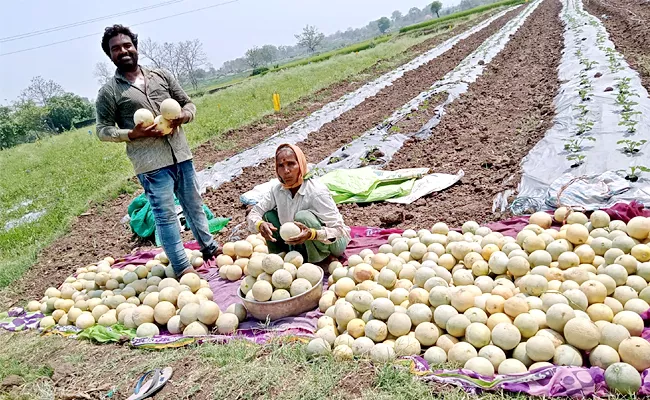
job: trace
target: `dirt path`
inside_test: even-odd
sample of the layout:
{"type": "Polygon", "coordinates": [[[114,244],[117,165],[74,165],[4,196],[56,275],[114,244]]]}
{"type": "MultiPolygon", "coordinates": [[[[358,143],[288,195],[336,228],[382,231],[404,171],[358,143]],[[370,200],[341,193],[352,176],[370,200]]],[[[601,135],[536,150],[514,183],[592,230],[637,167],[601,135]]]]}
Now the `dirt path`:
{"type": "MultiPolygon", "coordinates": [[[[122,226],[119,222],[126,213],[127,208],[134,195],[130,193],[124,193],[101,204],[94,204],[72,224],[70,232],[57,240],[41,252],[36,263],[22,278],[5,290],[0,290],[0,308],[4,309],[25,298],[40,298],[47,287],[60,283],[79,266],[94,262],[103,257],[127,254],[138,249],[139,245],[146,247],[154,244],[140,242],[133,237],[130,231],[122,226]]],[[[246,148],[250,147],[343,95],[357,89],[367,82],[395,68],[396,59],[377,63],[358,76],[336,84],[322,90],[287,107],[284,112],[264,118],[259,122],[225,133],[222,137],[208,142],[193,150],[196,168],[199,170],[219,160],[229,157],[246,148]],[[230,148],[217,150],[218,144],[226,141],[231,144],[230,148]]],[[[410,60],[493,15],[499,11],[494,11],[473,20],[462,23],[452,29],[413,47],[407,52],[397,57],[401,64],[410,60]]],[[[233,215],[228,208],[222,209],[224,196],[206,195],[206,203],[219,215],[233,215]]],[[[422,78],[415,78],[408,74],[401,78],[410,85],[419,79],[422,85],[427,82],[422,78]]],[[[234,199],[233,209],[239,204],[238,195],[233,194],[226,197],[234,199]]],[[[373,104],[383,95],[379,93],[377,97],[366,100],[373,104]]],[[[496,23],[506,23],[498,21],[483,31],[493,30],[496,23]]],[[[140,191],[138,183],[133,179],[134,190],[140,191]]],[[[346,122],[354,126],[356,122],[354,117],[346,122]]],[[[474,35],[465,41],[474,40],[474,35]]],[[[373,106],[361,105],[367,108],[373,106]]]]}
{"type": "Polygon", "coordinates": [[[626,60],[641,76],[643,86],[650,92],[650,2],[642,0],[584,0],[584,6],[587,11],[602,21],[616,47],[624,56],[626,60]]]}
{"type": "MultiPolygon", "coordinates": [[[[337,119],[325,125],[317,132],[310,135],[308,139],[298,144],[304,151],[308,161],[315,163],[323,159],[334,151],[383,121],[396,109],[402,106],[434,83],[454,68],[486,39],[497,31],[522,10],[520,9],[508,13],[494,22],[488,27],[461,41],[450,50],[428,64],[408,73],[388,87],[337,119]]],[[[204,197],[207,205],[217,214],[232,216],[231,228],[244,221],[249,208],[239,201],[239,196],[259,184],[272,179],[275,175],[272,160],[267,160],[257,167],[245,168],[242,175],[214,190],[209,190],[204,197]]],[[[229,235],[229,231],[225,230],[223,236],[229,235]]]]}
{"type": "Polygon", "coordinates": [[[466,174],[460,183],[440,193],[427,196],[410,205],[398,205],[381,203],[364,206],[346,205],[341,207],[344,218],[349,225],[395,226],[414,228],[429,228],[434,222],[443,221],[455,227],[470,219],[482,222],[501,219],[501,214],[491,212],[494,195],[508,188],[515,189],[519,181],[519,162],[542,137],[551,124],[554,113],[552,101],[558,90],[557,69],[561,57],[563,28],[558,16],[561,6],[558,0],[546,0],[530,17],[505,48],[488,66],[484,74],[470,87],[468,92],[446,109],[446,115],[428,140],[409,142],[397,153],[386,169],[395,169],[413,167],[430,167],[434,172],[455,173],[462,168],[466,174]]]}

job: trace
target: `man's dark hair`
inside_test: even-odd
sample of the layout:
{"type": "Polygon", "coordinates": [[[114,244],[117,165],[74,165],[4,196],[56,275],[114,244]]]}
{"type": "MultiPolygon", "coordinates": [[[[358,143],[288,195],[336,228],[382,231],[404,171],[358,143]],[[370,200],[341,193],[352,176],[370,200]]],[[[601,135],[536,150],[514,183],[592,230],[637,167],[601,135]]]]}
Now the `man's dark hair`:
{"type": "Polygon", "coordinates": [[[102,48],[106,54],[110,57],[110,52],[109,41],[114,37],[120,34],[123,34],[130,37],[132,42],[137,50],[138,44],[138,35],[132,32],[129,28],[119,24],[117,24],[109,27],[106,27],[102,38],[102,48]]]}

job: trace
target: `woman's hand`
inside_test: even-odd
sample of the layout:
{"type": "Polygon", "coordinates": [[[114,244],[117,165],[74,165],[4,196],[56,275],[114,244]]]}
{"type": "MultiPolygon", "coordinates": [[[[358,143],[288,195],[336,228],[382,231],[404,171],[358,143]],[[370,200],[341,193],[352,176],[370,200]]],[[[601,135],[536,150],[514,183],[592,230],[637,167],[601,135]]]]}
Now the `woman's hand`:
{"type": "Polygon", "coordinates": [[[308,227],[303,224],[298,222],[294,222],[301,230],[300,234],[287,240],[286,239],[286,243],[293,246],[300,245],[311,239],[312,234],[312,230],[308,227]]]}
{"type": "Polygon", "coordinates": [[[278,230],[277,229],[274,225],[269,222],[262,222],[259,227],[259,231],[261,234],[267,241],[276,242],[276,240],[273,236],[273,232],[278,230]]]}

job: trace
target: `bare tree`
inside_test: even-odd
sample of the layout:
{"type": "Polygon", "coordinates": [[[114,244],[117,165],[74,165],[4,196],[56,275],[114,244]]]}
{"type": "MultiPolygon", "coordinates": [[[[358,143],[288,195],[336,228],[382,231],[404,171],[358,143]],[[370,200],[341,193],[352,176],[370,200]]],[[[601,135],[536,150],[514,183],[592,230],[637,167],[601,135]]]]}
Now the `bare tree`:
{"type": "Polygon", "coordinates": [[[65,94],[62,86],[52,80],[46,80],[40,76],[35,76],[31,81],[29,86],[22,92],[21,96],[23,100],[31,100],[40,105],[44,105],[53,97],[65,94]]]}
{"type": "Polygon", "coordinates": [[[279,51],[277,47],[273,45],[265,45],[261,47],[261,48],[263,59],[266,64],[270,64],[277,60],[279,51]]]}
{"type": "Polygon", "coordinates": [[[170,43],[166,42],[161,44],[153,41],[150,37],[139,44],[138,52],[150,61],[153,67],[169,71],[175,79],[179,80],[183,74],[183,62],[181,59],[181,44],[170,43]]]}
{"type": "Polygon", "coordinates": [[[105,62],[98,62],[95,66],[94,75],[98,82],[102,86],[111,80],[114,75],[114,71],[111,67],[109,63],[105,62]]]}
{"type": "Polygon", "coordinates": [[[316,49],[321,43],[325,37],[324,33],[319,32],[317,28],[314,26],[307,25],[303,30],[302,34],[295,36],[298,41],[298,45],[305,47],[312,53],[315,52],[316,49]]]}
{"type": "Polygon", "coordinates": [[[246,51],[245,56],[245,61],[251,68],[255,69],[262,65],[264,62],[263,52],[261,48],[256,46],[246,51]]]}
{"type": "Polygon", "coordinates": [[[183,73],[186,75],[192,86],[196,90],[198,87],[198,81],[197,70],[208,64],[207,56],[203,50],[201,41],[197,39],[191,41],[187,41],[179,43],[175,46],[177,50],[178,57],[183,73]]]}
{"type": "Polygon", "coordinates": [[[256,46],[246,51],[245,56],[245,60],[248,65],[253,69],[257,68],[261,66],[270,64],[277,60],[278,56],[278,48],[272,45],[265,45],[261,47],[256,46]]]}
{"type": "Polygon", "coordinates": [[[185,71],[183,64],[183,60],[181,54],[183,51],[181,47],[182,43],[174,43],[164,42],[161,47],[163,64],[162,68],[167,69],[172,75],[176,79],[180,81],[185,71]]]}
{"type": "Polygon", "coordinates": [[[139,43],[138,50],[139,54],[143,55],[147,59],[157,68],[165,68],[162,47],[159,43],[155,42],[150,38],[147,38],[139,43]]]}

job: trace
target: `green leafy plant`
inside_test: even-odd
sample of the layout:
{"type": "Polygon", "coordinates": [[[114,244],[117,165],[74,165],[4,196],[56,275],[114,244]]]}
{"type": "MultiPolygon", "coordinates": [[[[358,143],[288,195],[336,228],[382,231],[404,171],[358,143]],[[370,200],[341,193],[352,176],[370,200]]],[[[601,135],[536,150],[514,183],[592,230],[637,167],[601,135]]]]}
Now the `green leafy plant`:
{"type": "Polygon", "coordinates": [[[588,109],[586,105],[582,104],[578,104],[580,105],[575,105],[573,108],[574,110],[579,111],[580,115],[580,116],[584,116],[588,113],[588,109]]]}
{"type": "Polygon", "coordinates": [[[582,154],[571,154],[566,157],[567,161],[571,161],[575,162],[571,165],[571,168],[575,168],[583,164],[586,158],[587,157],[582,154]]]}
{"type": "Polygon", "coordinates": [[[585,65],[585,69],[587,70],[591,70],[594,66],[598,64],[598,62],[596,61],[584,60],[580,62],[585,65]]]}
{"type": "Polygon", "coordinates": [[[593,128],[594,124],[594,122],[590,120],[586,119],[582,120],[576,124],[577,130],[576,135],[581,135],[589,131],[593,128]]]}
{"type": "Polygon", "coordinates": [[[622,152],[632,154],[637,153],[641,150],[638,148],[647,142],[647,140],[643,139],[644,140],[637,141],[627,139],[623,140],[619,140],[616,144],[623,145],[622,152]]]}
{"type": "Polygon", "coordinates": [[[582,144],[584,140],[593,141],[591,142],[596,141],[596,139],[592,137],[586,136],[588,137],[582,137],[578,139],[565,139],[564,150],[571,153],[577,153],[582,152],[583,148],[582,144]]]}
{"type": "Polygon", "coordinates": [[[650,168],[640,165],[636,165],[638,166],[630,166],[628,170],[619,170],[622,172],[626,172],[625,180],[626,179],[630,181],[633,182],[639,181],[638,180],[642,172],[650,172],[650,168]]]}
{"type": "Polygon", "coordinates": [[[641,112],[636,112],[633,111],[633,107],[639,104],[637,102],[629,101],[621,105],[623,113],[630,113],[634,112],[634,113],[639,113],[641,112]]]}

